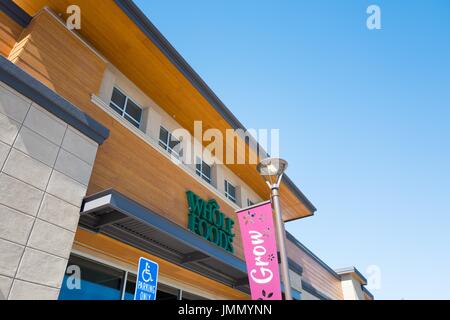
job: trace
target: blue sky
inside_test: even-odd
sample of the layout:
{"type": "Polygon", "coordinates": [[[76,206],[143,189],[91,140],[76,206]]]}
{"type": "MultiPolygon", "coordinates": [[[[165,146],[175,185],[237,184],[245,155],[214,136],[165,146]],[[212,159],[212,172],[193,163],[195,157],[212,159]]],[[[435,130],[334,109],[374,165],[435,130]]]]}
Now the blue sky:
{"type": "Polygon", "coordinates": [[[151,20],[247,128],[281,128],[281,155],[290,162],[288,174],[318,209],[316,216],[289,223],[286,228],[333,268],[355,265],[365,275],[367,266],[376,265],[381,269],[381,289],[372,291],[377,299],[450,299],[450,82],[450,2],[444,0],[396,1],[252,0],[195,0],[135,0],[151,20]],[[382,30],[369,31],[366,27],[366,8],[371,4],[379,4],[382,14],[382,30]]]}

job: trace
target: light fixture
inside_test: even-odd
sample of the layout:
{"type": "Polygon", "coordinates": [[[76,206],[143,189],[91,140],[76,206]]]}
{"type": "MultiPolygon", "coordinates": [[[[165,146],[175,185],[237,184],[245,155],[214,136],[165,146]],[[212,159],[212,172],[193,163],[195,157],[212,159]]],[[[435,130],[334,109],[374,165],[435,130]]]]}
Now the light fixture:
{"type": "Polygon", "coordinates": [[[283,174],[288,166],[288,162],[285,160],[277,158],[266,158],[261,161],[257,166],[257,170],[264,179],[270,188],[279,187],[283,174]]]}
{"type": "Polygon", "coordinates": [[[292,300],[291,286],[290,282],[288,260],[286,248],[286,234],[282,217],[282,213],[281,211],[279,189],[282,177],[288,165],[287,161],[277,158],[265,158],[257,166],[257,170],[264,179],[271,190],[271,198],[275,216],[276,231],[278,246],[280,253],[280,267],[282,280],[284,287],[286,300],[292,300]]]}

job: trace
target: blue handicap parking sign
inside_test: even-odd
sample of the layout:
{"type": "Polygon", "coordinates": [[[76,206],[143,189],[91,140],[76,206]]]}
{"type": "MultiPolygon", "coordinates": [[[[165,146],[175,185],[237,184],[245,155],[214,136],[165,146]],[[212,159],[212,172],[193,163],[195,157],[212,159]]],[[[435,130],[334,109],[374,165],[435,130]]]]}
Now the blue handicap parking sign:
{"type": "Polygon", "coordinates": [[[156,300],[157,289],[158,275],[158,264],[152,261],[142,257],[139,260],[139,264],[138,268],[136,286],[134,300],[156,300]]]}

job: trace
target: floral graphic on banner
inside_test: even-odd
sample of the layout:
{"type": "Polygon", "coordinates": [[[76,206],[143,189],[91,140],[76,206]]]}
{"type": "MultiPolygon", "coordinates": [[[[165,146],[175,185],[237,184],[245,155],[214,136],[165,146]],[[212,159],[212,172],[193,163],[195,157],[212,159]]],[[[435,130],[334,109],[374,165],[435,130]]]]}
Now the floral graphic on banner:
{"type": "Polygon", "coordinates": [[[262,293],[262,297],[261,297],[256,300],[269,300],[273,295],[273,293],[272,292],[267,294],[266,295],[266,291],[264,290],[262,290],[261,295],[262,293]]]}

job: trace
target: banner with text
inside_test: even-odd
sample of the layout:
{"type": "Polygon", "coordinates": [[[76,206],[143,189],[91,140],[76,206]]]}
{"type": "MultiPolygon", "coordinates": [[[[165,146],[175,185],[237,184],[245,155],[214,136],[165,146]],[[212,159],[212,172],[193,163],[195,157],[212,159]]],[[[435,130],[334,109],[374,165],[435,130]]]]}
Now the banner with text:
{"type": "Polygon", "coordinates": [[[269,201],[236,212],[239,221],[244,252],[247,268],[252,300],[282,300],[280,281],[275,230],[274,227],[271,202],[269,201]]]}

